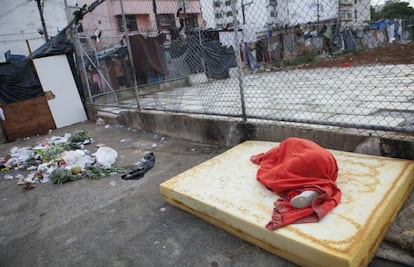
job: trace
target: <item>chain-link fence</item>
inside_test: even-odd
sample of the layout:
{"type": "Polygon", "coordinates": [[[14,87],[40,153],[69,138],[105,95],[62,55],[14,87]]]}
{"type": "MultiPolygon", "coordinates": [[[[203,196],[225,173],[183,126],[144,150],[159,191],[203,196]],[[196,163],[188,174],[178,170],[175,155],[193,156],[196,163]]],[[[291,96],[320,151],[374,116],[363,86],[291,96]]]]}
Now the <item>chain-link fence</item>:
{"type": "Polygon", "coordinates": [[[410,133],[414,132],[414,57],[412,18],[384,17],[374,21],[372,15],[381,16],[381,6],[376,6],[369,0],[346,0],[342,1],[322,0],[291,1],[273,0],[153,1],[112,0],[102,4],[83,18],[83,29],[77,29],[78,60],[85,87],[85,95],[90,103],[143,109],[225,116],[240,118],[245,121],[262,123],[278,121],[328,127],[342,127],[356,129],[410,133]],[[101,15],[98,11],[102,6],[112,14],[101,15]]]}

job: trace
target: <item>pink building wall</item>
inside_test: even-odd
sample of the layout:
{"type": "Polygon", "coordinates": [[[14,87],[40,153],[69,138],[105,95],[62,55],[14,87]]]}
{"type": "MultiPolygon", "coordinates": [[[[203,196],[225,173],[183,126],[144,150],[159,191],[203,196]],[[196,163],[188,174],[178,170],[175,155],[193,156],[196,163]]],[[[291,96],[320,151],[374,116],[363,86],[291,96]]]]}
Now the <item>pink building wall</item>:
{"type": "MultiPolygon", "coordinates": [[[[122,14],[121,9],[120,0],[107,0],[97,7],[92,12],[85,15],[83,22],[83,28],[86,35],[92,35],[97,27],[102,31],[101,47],[115,41],[106,39],[110,36],[122,36],[122,32],[119,31],[118,24],[116,16],[122,14]]],[[[153,11],[153,0],[122,0],[125,15],[135,15],[139,32],[143,33],[153,31],[155,32],[156,26],[156,20],[153,11]]],[[[176,22],[176,26],[179,26],[179,20],[175,15],[178,9],[178,0],[156,0],[157,8],[157,14],[174,14],[176,22]]],[[[198,22],[200,26],[202,22],[200,1],[190,1],[190,5],[186,9],[186,13],[191,14],[197,14],[198,22]]],[[[80,7],[84,4],[89,5],[96,0],[79,0],[78,2],[80,7]]]]}

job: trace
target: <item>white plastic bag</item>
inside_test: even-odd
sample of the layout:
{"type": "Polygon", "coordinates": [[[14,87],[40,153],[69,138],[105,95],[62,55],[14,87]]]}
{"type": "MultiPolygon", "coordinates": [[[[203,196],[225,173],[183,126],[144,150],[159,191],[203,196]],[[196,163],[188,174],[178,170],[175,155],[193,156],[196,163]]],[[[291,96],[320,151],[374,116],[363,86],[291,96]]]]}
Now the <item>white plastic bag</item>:
{"type": "Polygon", "coordinates": [[[76,150],[74,151],[64,151],[64,152],[62,157],[66,164],[70,166],[78,166],[84,169],[86,164],[90,164],[94,162],[93,161],[92,158],[83,151],[81,150],[76,150]]]}
{"type": "Polygon", "coordinates": [[[14,147],[10,150],[10,154],[12,158],[16,158],[17,160],[17,162],[24,162],[26,161],[32,156],[33,152],[29,147],[24,147],[20,148],[16,147],[14,147]]]}
{"type": "Polygon", "coordinates": [[[109,147],[101,147],[97,150],[96,155],[96,162],[99,164],[104,166],[105,167],[109,167],[115,163],[118,155],[118,152],[115,150],[109,147]]]}

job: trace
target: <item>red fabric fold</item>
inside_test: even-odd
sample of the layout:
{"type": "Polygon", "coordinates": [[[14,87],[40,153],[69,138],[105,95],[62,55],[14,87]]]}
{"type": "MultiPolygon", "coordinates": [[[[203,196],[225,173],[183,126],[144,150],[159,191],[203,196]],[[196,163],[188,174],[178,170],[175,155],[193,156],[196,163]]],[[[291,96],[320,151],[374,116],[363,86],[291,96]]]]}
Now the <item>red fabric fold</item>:
{"type": "Polygon", "coordinates": [[[283,141],[277,146],[264,153],[252,156],[251,161],[260,166],[256,177],[258,181],[281,197],[274,204],[274,208],[272,219],[265,227],[271,230],[275,230],[284,226],[294,223],[316,222],[323,218],[327,213],[339,204],[341,197],[341,190],[336,186],[336,181],[338,174],[338,168],[336,160],[330,152],[317,144],[309,140],[293,137],[283,141]],[[299,209],[293,207],[289,204],[291,199],[305,190],[311,190],[319,192],[320,196],[313,200],[312,204],[307,207],[299,209]]]}

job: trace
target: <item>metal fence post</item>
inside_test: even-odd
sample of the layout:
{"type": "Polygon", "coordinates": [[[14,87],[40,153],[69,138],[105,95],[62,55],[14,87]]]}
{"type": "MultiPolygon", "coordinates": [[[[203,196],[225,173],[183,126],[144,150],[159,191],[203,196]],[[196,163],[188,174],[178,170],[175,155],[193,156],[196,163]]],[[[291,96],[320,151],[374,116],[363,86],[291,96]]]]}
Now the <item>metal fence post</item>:
{"type": "Polygon", "coordinates": [[[88,95],[90,102],[90,104],[93,104],[94,102],[91,92],[90,85],[88,79],[88,75],[86,71],[86,66],[83,54],[83,50],[81,48],[80,39],[79,34],[77,28],[75,24],[73,24],[73,31],[75,39],[75,50],[76,54],[80,57],[82,65],[82,71],[84,78],[84,84],[86,84],[87,92],[88,90],[88,95]]]}
{"type": "Polygon", "coordinates": [[[139,112],[141,111],[140,106],[139,94],[138,89],[137,83],[135,66],[134,65],[132,55],[132,51],[130,46],[130,42],[128,32],[126,20],[126,18],[123,6],[123,0],[120,0],[120,4],[122,16],[122,20],[124,31],[124,35],[128,51],[130,64],[133,71],[134,88],[135,96],[136,96],[137,108],[139,112]]]}
{"type": "Polygon", "coordinates": [[[239,35],[238,33],[239,29],[238,24],[236,5],[235,0],[231,0],[231,4],[233,16],[234,41],[234,48],[236,56],[237,68],[237,75],[239,83],[239,88],[241,103],[242,117],[244,122],[246,122],[247,118],[246,112],[245,101],[243,82],[242,64],[241,60],[240,49],[239,35]]]}

